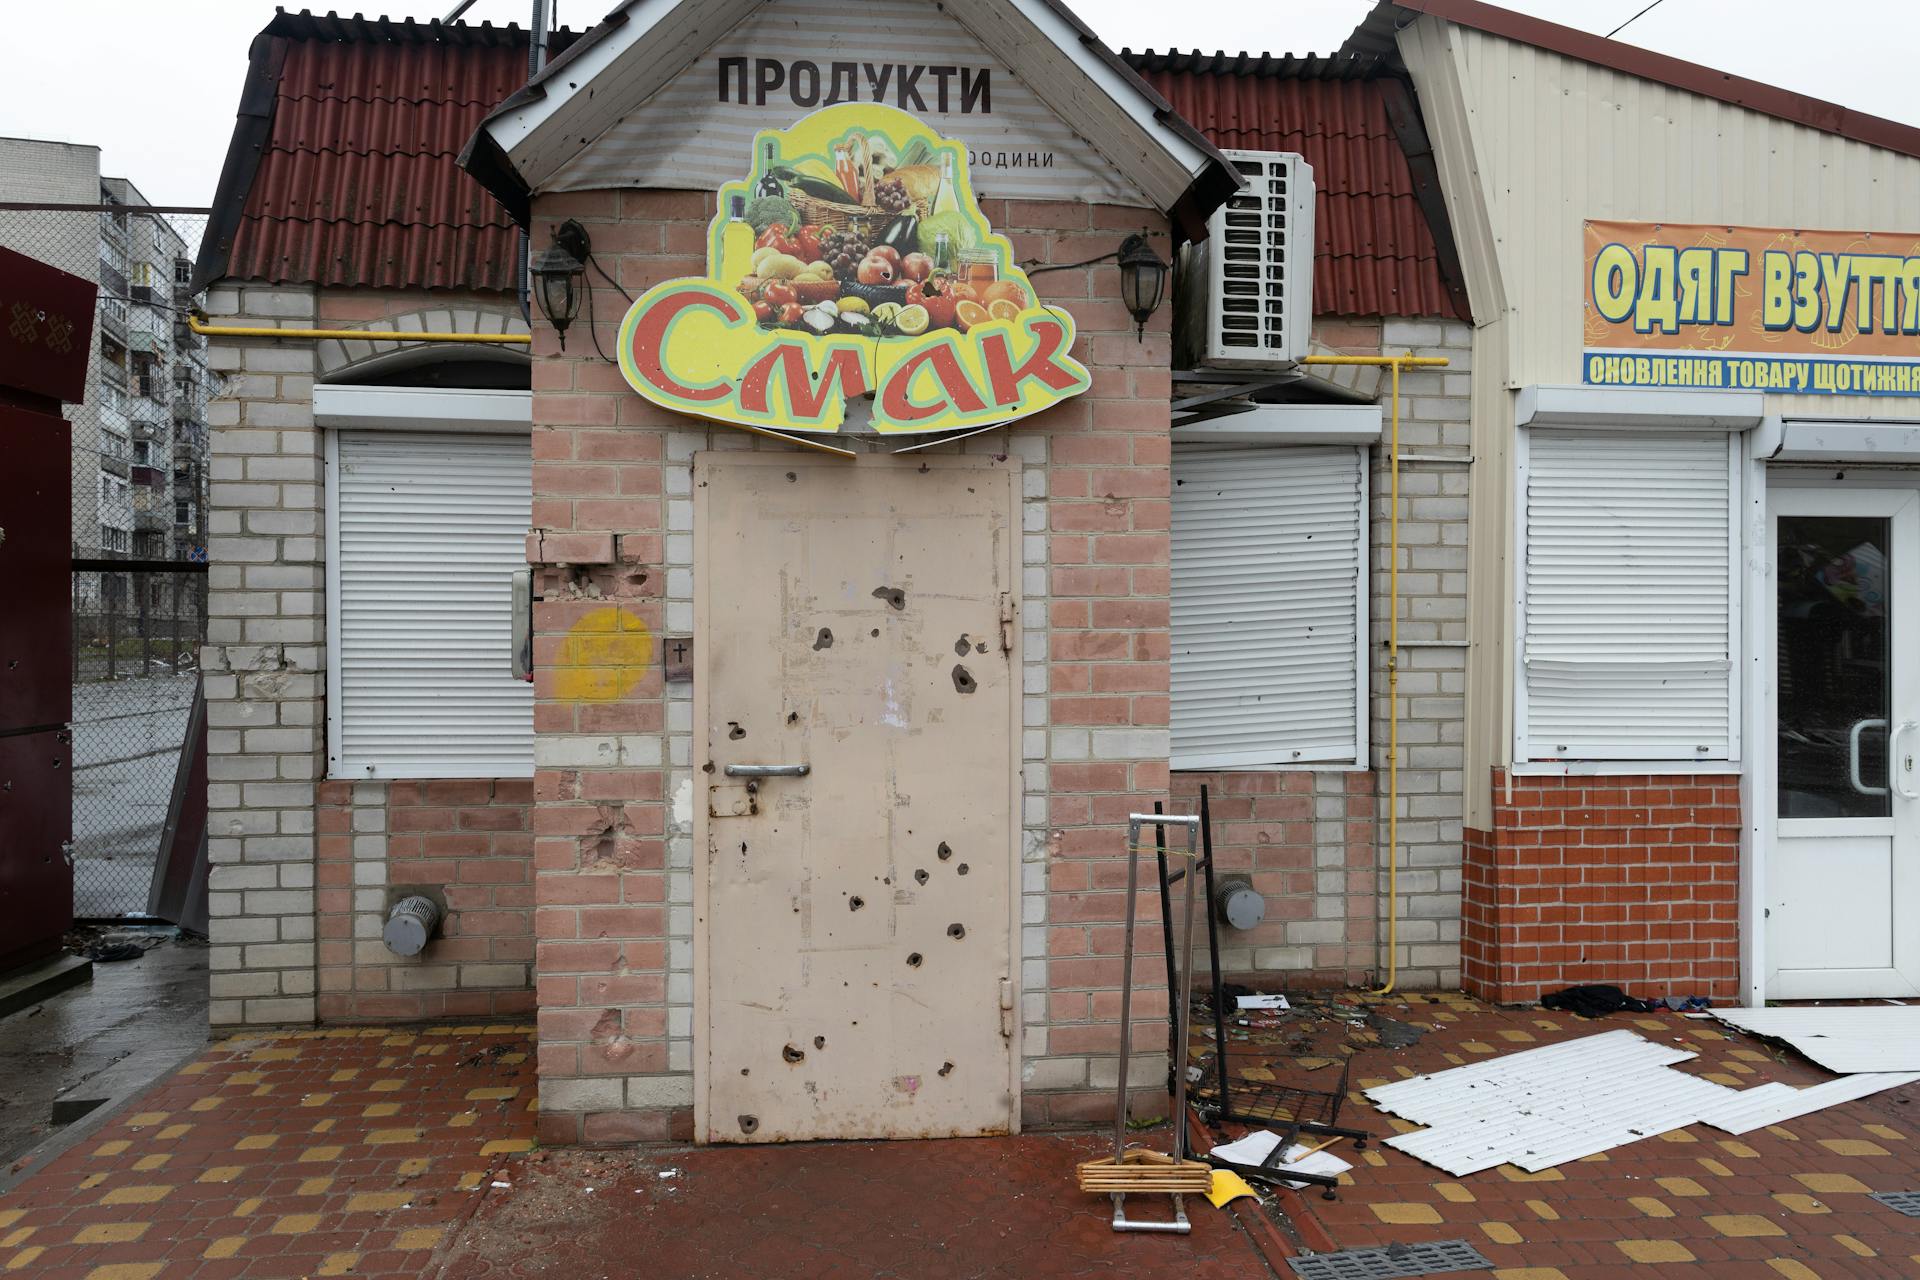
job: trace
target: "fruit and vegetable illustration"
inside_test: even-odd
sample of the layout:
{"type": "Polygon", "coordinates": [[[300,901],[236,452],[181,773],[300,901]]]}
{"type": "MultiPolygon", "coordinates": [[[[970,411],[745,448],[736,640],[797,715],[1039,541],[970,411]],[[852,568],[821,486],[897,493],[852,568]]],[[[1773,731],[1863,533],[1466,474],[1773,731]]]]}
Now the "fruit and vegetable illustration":
{"type": "Polygon", "coordinates": [[[745,176],[720,188],[704,276],[661,281],[633,303],[621,324],[619,362],[635,391],[669,410],[776,434],[848,431],[919,433],[990,429],[1049,408],[1090,388],[1092,376],[1073,355],[1076,327],[1067,309],[1040,302],[1006,239],[987,223],[971,189],[964,143],[942,137],[916,117],[880,104],[843,102],[757,134],[745,176]]]}
{"type": "Polygon", "coordinates": [[[818,334],[847,333],[872,338],[914,337],[943,328],[964,332],[989,319],[1013,319],[1035,301],[1003,238],[993,235],[967,187],[963,146],[936,142],[922,133],[901,141],[866,121],[826,140],[823,150],[789,150],[777,136],[762,134],[749,178],[724,190],[716,231],[715,278],[744,296],[763,328],[804,329],[818,334]]]}

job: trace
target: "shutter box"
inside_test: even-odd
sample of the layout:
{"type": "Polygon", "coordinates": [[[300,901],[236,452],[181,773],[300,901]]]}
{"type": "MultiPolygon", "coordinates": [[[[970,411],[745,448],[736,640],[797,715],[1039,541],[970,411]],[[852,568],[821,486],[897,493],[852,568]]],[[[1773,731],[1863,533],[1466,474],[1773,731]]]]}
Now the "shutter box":
{"type": "Polygon", "coordinates": [[[1364,650],[1367,583],[1366,449],[1349,446],[1176,446],[1173,456],[1171,638],[1172,766],[1177,769],[1359,765],[1366,752],[1364,650]]]}
{"type": "Polygon", "coordinates": [[[525,435],[380,431],[331,432],[329,492],[329,776],[340,778],[460,778],[527,777],[533,773],[532,690],[512,669],[513,576],[524,568],[531,503],[531,444],[525,435]]]}
{"type": "Polygon", "coordinates": [[[1209,217],[1207,239],[1180,252],[1175,344],[1183,367],[1210,366],[1257,369],[1286,369],[1308,353],[1312,316],[1315,188],[1311,166],[1298,154],[1225,149],[1223,153],[1248,184],[1209,217]]]}

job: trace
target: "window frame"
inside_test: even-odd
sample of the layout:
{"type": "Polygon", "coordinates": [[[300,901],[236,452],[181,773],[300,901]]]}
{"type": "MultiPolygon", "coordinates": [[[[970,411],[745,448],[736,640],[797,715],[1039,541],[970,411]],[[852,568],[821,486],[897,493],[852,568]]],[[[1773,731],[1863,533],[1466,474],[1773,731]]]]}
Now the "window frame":
{"type": "Polygon", "coordinates": [[[1517,423],[1513,438],[1512,545],[1510,592],[1514,605],[1508,668],[1513,692],[1509,771],[1521,776],[1531,774],[1740,772],[1744,755],[1743,661],[1746,596],[1742,549],[1744,510],[1744,450],[1741,432],[1713,426],[1675,425],[1643,419],[1621,412],[1616,422],[1536,420],[1517,423]],[[1636,754],[1582,751],[1578,743],[1565,755],[1535,755],[1530,731],[1527,664],[1529,539],[1526,533],[1534,431],[1580,431],[1617,440],[1629,448],[1635,435],[1693,436],[1724,439],[1728,488],[1727,555],[1727,700],[1726,751],[1721,754],[1674,755],[1675,748],[1648,747],[1636,754]]]}
{"type": "MultiPolygon", "coordinates": [[[[1337,757],[1249,762],[1195,762],[1191,755],[1183,759],[1171,745],[1169,759],[1171,771],[1197,773],[1304,772],[1359,772],[1371,769],[1371,723],[1372,701],[1370,651],[1374,542],[1372,524],[1373,446],[1380,442],[1381,411],[1378,405],[1263,406],[1251,413],[1184,426],[1174,431],[1173,446],[1220,445],[1269,449],[1340,448],[1351,449],[1355,470],[1358,536],[1354,608],[1354,751],[1337,757]]],[[[1170,603],[1179,590],[1178,572],[1171,560],[1170,603]]],[[[1169,725],[1178,713],[1170,695],[1169,725]]],[[[1169,501],[1178,500],[1175,487],[1169,501]]],[[[1287,749],[1274,747],[1276,756],[1287,749]]]]}

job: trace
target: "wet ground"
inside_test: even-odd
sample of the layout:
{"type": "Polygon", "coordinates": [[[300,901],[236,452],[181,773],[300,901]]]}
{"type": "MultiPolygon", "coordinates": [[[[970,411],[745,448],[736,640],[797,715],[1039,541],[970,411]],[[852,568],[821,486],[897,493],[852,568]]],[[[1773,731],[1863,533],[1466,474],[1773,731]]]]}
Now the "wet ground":
{"type": "Polygon", "coordinates": [[[0,1164],[0,1186],[4,1186],[16,1162],[70,1125],[84,1122],[89,1102],[109,1107],[147,1089],[207,1043],[208,950],[202,945],[177,942],[172,928],[124,931],[155,945],[138,959],[93,965],[93,979],[0,1020],[0,1164]],[[65,1122],[56,1123],[56,1103],[65,1122]]]}

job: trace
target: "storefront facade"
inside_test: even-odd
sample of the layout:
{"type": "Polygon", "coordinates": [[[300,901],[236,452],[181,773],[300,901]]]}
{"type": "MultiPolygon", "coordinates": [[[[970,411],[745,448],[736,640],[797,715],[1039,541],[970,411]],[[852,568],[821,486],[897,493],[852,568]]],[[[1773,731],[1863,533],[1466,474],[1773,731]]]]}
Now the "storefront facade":
{"type": "Polygon", "coordinates": [[[1482,6],[1439,2],[1376,12],[1351,44],[1398,53],[1424,104],[1474,303],[1473,663],[1470,669],[1462,980],[1470,991],[1520,1001],[1573,982],[1612,982],[1644,995],[1704,995],[1719,1001],[1912,995],[1920,990],[1920,850],[1910,842],[1912,707],[1904,637],[1912,601],[1915,326],[1908,293],[1913,198],[1920,194],[1920,132],[1482,6]]]}

